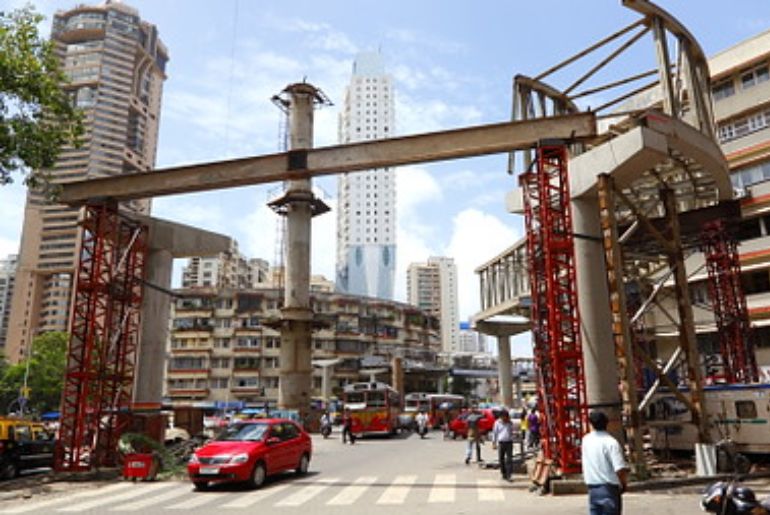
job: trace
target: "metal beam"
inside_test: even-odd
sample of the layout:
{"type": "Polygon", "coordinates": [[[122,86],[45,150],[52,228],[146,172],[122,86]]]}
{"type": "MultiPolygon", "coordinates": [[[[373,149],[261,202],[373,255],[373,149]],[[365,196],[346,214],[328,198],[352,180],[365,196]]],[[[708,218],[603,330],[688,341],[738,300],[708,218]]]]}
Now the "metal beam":
{"type": "Polygon", "coordinates": [[[241,159],[170,168],[151,172],[81,181],[64,184],[59,201],[72,205],[80,205],[93,198],[108,198],[119,201],[267,183],[271,182],[385,167],[444,160],[521,150],[532,147],[541,139],[552,138],[575,140],[591,138],[596,135],[596,121],[593,112],[531,120],[494,124],[409,136],[312,149],[306,149],[241,159]]]}

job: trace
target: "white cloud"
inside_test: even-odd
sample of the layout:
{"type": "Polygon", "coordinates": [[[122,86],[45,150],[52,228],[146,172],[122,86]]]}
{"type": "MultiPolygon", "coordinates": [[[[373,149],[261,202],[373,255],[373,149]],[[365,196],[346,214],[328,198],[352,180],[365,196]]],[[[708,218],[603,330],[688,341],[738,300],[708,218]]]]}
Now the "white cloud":
{"type": "Polygon", "coordinates": [[[520,236],[517,231],[493,215],[472,208],[463,210],[453,218],[453,234],[443,255],[454,258],[458,271],[458,298],[460,315],[461,319],[467,319],[479,311],[479,293],[478,278],[474,271],[477,267],[495,256],[517,241],[520,236]]]}

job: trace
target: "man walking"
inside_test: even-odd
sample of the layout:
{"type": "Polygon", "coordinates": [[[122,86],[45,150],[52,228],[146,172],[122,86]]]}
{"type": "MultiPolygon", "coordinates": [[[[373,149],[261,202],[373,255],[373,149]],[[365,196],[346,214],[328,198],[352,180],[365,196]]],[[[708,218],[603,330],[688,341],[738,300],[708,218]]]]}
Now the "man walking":
{"type": "Polygon", "coordinates": [[[512,470],[512,454],[514,434],[515,429],[512,423],[507,409],[504,409],[495,423],[493,427],[493,448],[498,449],[498,458],[500,466],[501,475],[504,480],[510,481],[512,470]]]}
{"type": "Polygon", "coordinates": [[[353,432],[352,433],[353,421],[352,414],[348,408],[345,408],[343,413],[342,424],[343,428],[342,435],[342,440],[343,444],[347,443],[348,438],[349,438],[351,445],[355,444],[355,436],[353,432]]]}
{"type": "Polygon", "coordinates": [[[583,437],[581,450],[583,474],[585,483],[588,487],[589,499],[589,515],[620,515],[622,511],[622,500],[621,495],[626,488],[628,475],[628,468],[625,462],[622,449],[618,441],[606,431],[608,419],[604,413],[599,411],[592,411],[589,415],[589,421],[593,430],[583,437]]]}
{"type": "Polygon", "coordinates": [[[476,450],[476,459],[477,463],[481,463],[481,435],[478,426],[478,422],[483,416],[481,412],[474,406],[468,415],[466,420],[468,424],[468,438],[466,452],[465,465],[469,464],[472,456],[474,445],[476,450]]]}

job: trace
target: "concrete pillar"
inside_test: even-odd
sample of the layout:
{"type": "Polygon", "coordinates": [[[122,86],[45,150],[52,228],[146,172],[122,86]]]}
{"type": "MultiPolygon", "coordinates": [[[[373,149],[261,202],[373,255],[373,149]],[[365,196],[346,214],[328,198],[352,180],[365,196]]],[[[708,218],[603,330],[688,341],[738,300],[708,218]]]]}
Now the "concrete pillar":
{"type": "Polygon", "coordinates": [[[392,358],[391,374],[392,372],[391,384],[394,389],[399,392],[402,399],[405,393],[404,388],[404,378],[403,359],[397,356],[392,358]]]}
{"type": "MultiPolygon", "coordinates": [[[[149,287],[144,287],[141,314],[141,334],[135,372],[134,405],[139,409],[160,409],[162,399],[164,372],[166,361],[166,344],[168,336],[170,307],[171,298],[168,294],[149,287]]],[[[173,260],[172,252],[165,249],[152,249],[148,251],[146,266],[146,280],[151,284],[170,289],[171,283],[173,260]]]]}
{"type": "MultiPolygon", "coordinates": [[[[312,388],[311,335],[313,314],[309,297],[312,205],[313,196],[310,179],[289,180],[286,195],[286,212],[287,220],[284,306],[282,312],[280,362],[280,376],[278,402],[279,408],[298,410],[302,421],[309,412],[312,388]]],[[[313,148],[313,109],[318,94],[316,88],[309,84],[299,83],[286,87],[290,134],[289,150],[313,148]]]]}
{"type": "Polygon", "coordinates": [[[508,408],[513,407],[512,375],[511,366],[510,336],[506,334],[497,335],[498,353],[498,371],[500,382],[500,400],[502,404],[508,408]]]}
{"type": "Polygon", "coordinates": [[[622,432],[621,410],[622,406],[618,384],[618,374],[611,323],[611,316],[600,226],[598,202],[597,198],[581,198],[572,200],[573,231],[577,235],[574,239],[576,264],[578,304],[580,315],[581,338],[582,342],[587,401],[589,408],[601,408],[608,416],[610,423],[609,429],[615,435],[621,438],[622,432]]]}

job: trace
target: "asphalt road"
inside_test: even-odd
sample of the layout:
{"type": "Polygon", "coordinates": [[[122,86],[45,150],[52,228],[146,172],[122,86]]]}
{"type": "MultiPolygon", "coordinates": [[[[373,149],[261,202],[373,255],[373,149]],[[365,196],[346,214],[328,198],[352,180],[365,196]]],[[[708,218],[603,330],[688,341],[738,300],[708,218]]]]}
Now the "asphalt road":
{"type": "MultiPolygon", "coordinates": [[[[389,514],[521,514],[587,513],[585,495],[540,496],[529,491],[530,484],[524,476],[517,476],[512,483],[502,481],[498,471],[464,464],[464,441],[442,440],[440,433],[432,433],[423,441],[418,436],[359,439],[355,445],[343,445],[337,432],[327,441],[314,434],[314,454],[309,474],[303,478],[287,475],[269,480],[262,489],[254,491],[236,485],[218,486],[207,492],[195,492],[188,481],[147,482],[78,483],[26,499],[0,501],[0,513],[27,513],[31,514],[76,513],[96,514],[126,512],[149,514],[185,513],[189,515],[215,513],[240,514],[266,512],[290,515],[311,513],[320,515],[344,513],[389,514]]],[[[684,515],[702,513],[698,506],[698,486],[675,490],[625,494],[625,515],[669,514],[684,515]]],[[[495,456],[490,444],[482,448],[482,456],[490,460],[495,456]]]]}

